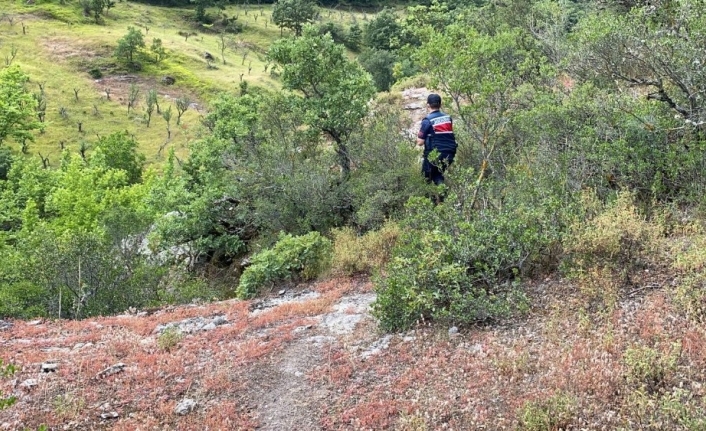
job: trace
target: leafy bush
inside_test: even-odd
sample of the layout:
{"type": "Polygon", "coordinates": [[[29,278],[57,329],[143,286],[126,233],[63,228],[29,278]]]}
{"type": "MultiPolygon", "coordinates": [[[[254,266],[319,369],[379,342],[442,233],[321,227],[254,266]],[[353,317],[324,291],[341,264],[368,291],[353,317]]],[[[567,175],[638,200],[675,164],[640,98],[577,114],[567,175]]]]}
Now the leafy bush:
{"type": "Polygon", "coordinates": [[[179,332],[178,327],[172,326],[167,328],[158,336],[157,340],[157,344],[160,349],[169,352],[175,348],[183,338],[183,334],[179,332]]]}
{"type": "Polygon", "coordinates": [[[541,400],[526,402],[521,410],[520,415],[521,430],[530,431],[545,431],[565,429],[572,425],[576,407],[576,400],[571,395],[563,393],[558,393],[545,400],[541,400]]]}
{"type": "Polygon", "coordinates": [[[649,255],[657,246],[660,235],[659,225],[649,223],[645,218],[639,214],[635,205],[633,195],[626,193],[619,193],[615,202],[611,203],[603,210],[601,205],[596,201],[595,196],[587,196],[584,200],[585,216],[576,221],[572,229],[572,235],[565,240],[564,247],[568,255],[566,262],[573,272],[586,270],[590,268],[608,268],[619,272],[627,283],[631,274],[650,262],[649,255]]]}
{"type": "Polygon", "coordinates": [[[395,80],[393,73],[393,68],[398,57],[390,51],[373,49],[367,49],[360,55],[358,59],[364,69],[372,75],[375,85],[378,91],[389,91],[390,87],[394,84],[395,80]]]}
{"type": "Polygon", "coordinates": [[[99,79],[103,77],[103,74],[101,70],[97,68],[93,68],[89,70],[88,73],[93,79],[99,79]]]}
{"type": "Polygon", "coordinates": [[[282,281],[299,279],[308,280],[315,278],[327,266],[331,248],[331,241],[324,237],[319,232],[312,232],[301,236],[293,236],[289,234],[281,235],[277,243],[271,248],[256,254],[252,257],[251,265],[246,268],[241,277],[236,293],[239,298],[252,298],[262,288],[282,281]]]}
{"type": "Polygon", "coordinates": [[[526,299],[518,287],[517,278],[530,269],[531,265],[541,254],[541,250],[556,241],[554,228],[544,212],[550,208],[514,206],[501,211],[473,212],[466,208],[456,195],[450,195],[445,204],[434,207],[428,198],[411,198],[406,208],[408,215],[402,222],[403,231],[392,254],[392,259],[385,269],[385,274],[376,278],[375,285],[378,297],[373,306],[373,313],[384,330],[400,330],[408,327],[420,318],[440,319],[462,324],[499,318],[526,307],[526,299]]]}
{"type": "Polygon", "coordinates": [[[18,281],[9,283],[0,283],[0,317],[12,317],[24,319],[47,315],[47,311],[43,304],[48,293],[45,289],[38,285],[28,281],[18,281]]]}
{"type": "Polygon", "coordinates": [[[387,222],[380,230],[367,232],[363,235],[358,235],[352,228],[348,227],[333,230],[333,253],[331,267],[332,273],[341,273],[347,275],[352,275],[358,273],[371,273],[381,270],[389,260],[394,246],[401,233],[399,226],[393,222],[387,222]]]}
{"type": "MultiPolygon", "coordinates": [[[[3,361],[4,360],[0,359],[0,377],[3,378],[8,377],[14,374],[16,370],[15,366],[12,364],[3,365],[3,361]]],[[[16,401],[16,397],[12,396],[6,397],[3,394],[0,390],[0,410],[2,410],[13,405],[16,401]]]]}
{"type": "Polygon", "coordinates": [[[623,361],[626,368],[625,378],[628,384],[634,388],[644,390],[649,393],[654,393],[656,390],[666,386],[671,375],[676,371],[677,361],[681,353],[681,347],[677,342],[671,346],[670,352],[665,353],[653,348],[645,346],[639,346],[626,350],[623,356],[623,361]]]}

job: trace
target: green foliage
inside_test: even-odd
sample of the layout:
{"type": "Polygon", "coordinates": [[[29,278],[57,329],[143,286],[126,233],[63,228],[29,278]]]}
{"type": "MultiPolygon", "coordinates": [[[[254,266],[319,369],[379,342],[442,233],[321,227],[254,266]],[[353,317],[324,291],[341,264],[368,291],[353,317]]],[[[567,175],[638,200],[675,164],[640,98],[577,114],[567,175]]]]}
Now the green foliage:
{"type": "Polygon", "coordinates": [[[271,46],[268,55],[282,70],[281,77],[285,89],[301,92],[305,97],[291,96],[297,101],[298,109],[305,114],[305,124],[314,129],[327,134],[333,139],[340,168],[344,177],[350,173],[351,167],[350,150],[347,140],[351,133],[359,127],[360,122],[368,112],[368,104],[374,93],[374,89],[370,77],[358,64],[348,60],[342,46],[334,43],[330,35],[317,35],[314,28],[310,28],[299,38],[292,40],[280,40],[271,46]]]}
{"type": "Polygon", "coordinates": [[[238,297],[245,299],[254,297],[263,287],[271,286],[276,283],[291,280],[311,280],[321,273],[327,266],[332,244],[329,240],[317,232],[311,232],[303,236],[281,235],[277,243],[270,249],[264,250],[252,256],[251,263],[242,274],[236,293],[238,297]]]}
{"type": "MultiPolygon", "coordinates": [[[[4,365],[2,359],[0,359],[0,378],[6,378],[13,375],[16,370],[15,365],[11,364],[4,365]]],[[[15,403],[17,399],[13,396],[5,397],[0,390],[0,411],[11,406],[15,403]]]]}
{"type": "Polygon", "coordinates": [[[99,23],[102,19],[101,17],[106,9],[110,9],[115,3],[111,0],[80,0],[81,7],[82,7],[85,15],[89,16],[93,16],[95,23],[99,23]]]}
{"type": "Polygon", "coordinates": [[[146,157],[138,151],[139,144],[135,139],[126,132],[118,132],[105,137],[99,138],[95,145],[96,151],[101,153],[100,156],[93,156],[101,159],[100,163],[106,168],[120,170],[124,171],[127,177],[128,184],[134,184],[140,182],[142,178],[143,167],[145,163],[146,157]]]}
{"type": "Polygon", "coordinates": [[[158,38],[153,38],[152,45],[151,43],[150,49],[155,59],[155,63],[160,63],[167,55],[162,43],[162,40],[158,38]]]}
{"type": "Polygon", "coordinates": [[[141,48],[145,47],[144,39],[141,30],[135,28],[130,26],[126,35],[119,39],[114,55],[123,60],[129,65],[135,65],[134,58],[141,48]]]}
{"type": "Polygon", "coordinates": [[[302,30],[305,24],[313,22],[318,12],[315,2],[308,0],[279,0],[273,5],[272,17],[272,21],[281,28],[287,28],[293,30],[298,38],[302,33],[302,30]]]}
{"type": "Polygon", "coordinates": [[[642,389],[634,390],[627,395],[627,413],[624,422],[627,428],[619,428],[620,431],[638,428],[643,430],[656,431],[668,429],[695,431],[702,430],[706,425],[706,413],[696,393],[692,390],[679,387],[675,387],[654,393],[650,393],[642,389]]]}
{"type": "Polygon", "coordinates": [[[382,270],[390,259],[394,247],[401,233],[399,226],[391,221],[378,230],[369,231],[362,235],[358,235],[352,228],[348,227],[333,230],[333,249],[331,265],[331,273],[341,273],[349,276],[360,273],[372,274],[382,270]]]}
{"type": "Polygon", "coordinates": [[[160,333],[157,339],[157,344],[160,349],[169,352],[176,348],[183,337],[183,334],[174,326],[170,326],[160,333]]]}
{"type": "Polygon", "coordinates": [[[572,40],[572,70],[585,79],[594,79],[608,85],[607,79],[642,88],[646,98],[663,104],[677,116],[684,127],[700,129],[706,120],[706,114],[703,97],[696,96],[706,91],[706,74],[700,60],[693,60],[700,58],[706,38],[706,18],[701,12],[704,3],[698,0],[669,1],[669,7],[654,8],[647,4],[636,7],[623,16],[606,13],[597,13],[580,22],[572,40]]]}
{"type": "Polygon", "coordinates": [[[367,47],[371,49],[389,51],[395,48],[401,32],[401,28],[397,21],[397,17],[391,9],[384,9],[365,25],[364,30],[363,44],[367,47]]]}
{"type": "Polygon", "coordinates": [[[99,79],[103,77],[103,75],[102,71],[98,68],[93,68],[88,71],[88,72],[92,79],[99,79]]]}
{"type": "Polygon", "coordinates": [[[0,69],[0,145],[9,137],[18,142],[31,141],[35,140],[32,134],[32,130],[42,130],[45,126],[35,119],[35,111],[37,103],[31,92],[26,89],[25,84],[29,81],[29,77],[16,66],[0,69]]]}
{"type": "Polygon", "coordinates": [[[370,73],[373,78],[377,91],[388,91],[395,80],[393,73],[393,69],[398,56],[389,51],[372,49],[367,49],[359,56],[358,60],[366,71],[370,73]]]}
{"type": "Polygon", "coordinates": [[[658,350],[644,346],[639,346],[626,350],[623,357],[626,368],[625,378],[629,386],[643,390],[649,393],[653,393],[667,385],[671,376],[676,370],[677,362],[681,354],[681,346],[675,342],[671,347],[669,352],[664,353],[658,350]]]}
{"type": "Polygon", "coordinates": [[[567,266],[574,271],[581,272],[593,267],[608,267],[622,273],[626,277],[645,266],[649,261],[649,257],[657,247],[661,232],[658,226],[648,222],[638,212],[631,194],[621,193],[614,202],[601,211],[601,205],[589,194],[584,202],[587,216],[577,219],[572,229],[573,234],[565,239],[564,246],[567,253],[567,266]],[[599,213],[593,213],[597,208],[599,213]]]}
{"type": "Polygon", "coordinates": [[[564,429],[568,429],[574,421],[573,419],[576,414],[576,399],[572,396],[568,394],[559,392],[545,400],[538,400],[525,403],[520,412],[520,429],[526,431],[548,431],[564,429]]]}

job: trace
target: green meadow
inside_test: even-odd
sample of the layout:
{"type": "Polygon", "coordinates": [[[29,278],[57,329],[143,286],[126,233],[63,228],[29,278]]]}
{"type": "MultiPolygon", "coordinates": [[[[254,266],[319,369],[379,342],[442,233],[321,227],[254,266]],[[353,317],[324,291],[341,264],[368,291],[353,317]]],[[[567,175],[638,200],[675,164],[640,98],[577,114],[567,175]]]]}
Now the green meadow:
{"type": "MultiPolygon", "coordinates": [[[[39,155],[51,165],[56,165],[63,148],[73,151],[89,148],[98,137],[125,130],[134,135],[150,163],[160,163],[171,148],[183,157],[190,142],[199,138],[199,125],[211,99],[220,92],[239,92],[243,81],[249,86],[277,88],[265,55],[270,44],[284,34],[271,20],[272,6],[232,5],[224,10],[208,9],[207,14],[212,18],[224,14],[235,19],[242,28],[240,34],[222,33],[193,21],[194,10],[180,8],[168,8],[129,2],[116,2],[97,24],[92,17],[85,16],[78,2],[56,3],[1,2],[0,39],[0,61],[19,66],[30,78],[29,88],[37,94],[43,89],[46,100],[45,130],[24,148],[26,153],[39,155]],[[129,26],[141,31],[146,45],[136,57],[141,69],[131,70],[113,55],[118,41],[127,33],[129,26]],[[144,99],[150,89],[158,91],[160,110],[173,106],[169,137],[166,120],[154,112],[148,127],[144,99]],[[167,58],[157,62],[149,49],[154,39],[161,39],[167,58]],[[187,98],[192,103],[177,126],[176,98],[187,98]],[[139,90],[136,106],[128,112],[128,95],[132,85],[139,90]],[[174,85],[164,84],[164,77],[174,78],[174,85]],[[103,76],[96,79],[89,72],[99,70],[103,76]],[[214,59],[206,61],[206,52],[214,59]]],[[[368,15],[324,9],[320,19],[335,21],[345,25],[355,20],[366,20],[368,15]]],[[[21,143],[10,143],[19,149],[21,143]]]]}

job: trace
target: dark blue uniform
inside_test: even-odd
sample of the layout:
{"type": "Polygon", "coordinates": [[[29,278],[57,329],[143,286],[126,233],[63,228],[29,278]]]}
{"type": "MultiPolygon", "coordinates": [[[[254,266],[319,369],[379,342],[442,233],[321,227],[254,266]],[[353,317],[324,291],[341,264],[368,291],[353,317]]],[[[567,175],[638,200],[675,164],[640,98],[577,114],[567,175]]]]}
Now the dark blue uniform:
{"type": "Polygon", "coordinates": [[[417,138],[425,140],[423,158],[422,171],[427,181],[432,182],[437,185],[444,183],[443,171],[452,163],[456,153],[457,145],[453,131],[453,124],[450,116],[436,109],[428,115],[422,121],[420,130],[417,138]],[[440,153],[438,159],[430,161],[428,158],[429,153],[435,149],[440,153]]]}

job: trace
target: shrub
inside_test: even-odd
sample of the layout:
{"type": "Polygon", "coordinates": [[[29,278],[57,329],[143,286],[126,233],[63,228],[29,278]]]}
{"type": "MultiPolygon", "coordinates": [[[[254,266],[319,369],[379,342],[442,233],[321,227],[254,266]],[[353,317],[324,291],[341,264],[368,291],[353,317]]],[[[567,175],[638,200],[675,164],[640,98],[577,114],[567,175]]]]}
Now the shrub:
{"type": "Polygon", "coordinates": [[[183,334],[179,332],[177,327],[172,326],[165,329],[159,336],[157,340],[157,344],[160,349],[169,352],[177,346],[183,337],[183,334]]]}
{"type": "Polygon", "coordinates": [[[657,225],[651,224],[639,214],[635,205],[633,195],[626,193],[619,193],[617,199],[596,215],[594,211],[601,211],[592,196],[584,200],[584,207],[588,208],[587,216],[577,221],[572,228],[572,233],[564,243],[568,263],[573,272],[586,270],[590,268],[601,267],[609,268],[619,272],[627,283],[631,274],[649,263],[649,254],[656,248],[660,234],[660,229],[657,225]]]}
{"type": "Polygon", "coordinates": [[[428,198],[412,198],[407,205],[408,216],[402,222],[403,231],[384,274],[374,279],[378,297],[373,306],[373,312],[383,330],[399,330],[410,326],[419,318],[439,319],[464,324],[501,318],[526,307],[526,298],[518,288],[518,279],[543,248],[554,240],[551,227],[537,221],[546,219],[540,209],[515,206],[502,211],[470,214],[456,196],[450,195],[445,204],[434,207],[428,198]]]}
{"type": "Polygon", "coordinates": [[[643,390],[649,393],[653,393],[657,390],[666,386],[669,377],[676,371],[677,361],[681,353],[681,347],[677,342],[671,346],[671,349],[667,354],[646,346],[640,346],[626,350],[623,356],[623,360],[626,369],[625,378],[628,384],[637,389],[643,390]]]}
{"type": "MultiPolygon", "coordinates": [[[[11,376],[15,373],[16,369],[14,365],[12,364],[3,365],[3,361],[4,360],[0,359],[0,377],[4,378],[11,376]]],[[[0,390],[0,410],[2,410],[13,405],[16,401],[16,397],[14,396],[5,397],[0,390]]]]}
{"type": "Polygon", "coordinates": [[[326,267],[331,248],[331,241],[324,237],[319,232],[311,232],[303,236],[281,235],[277,243],[272,247],[254,255],[250,266],[246,268],[241,277],[236,293],[239,298],[250,298],[256,295],[261,288],[273,285],[278,282],[298,279],[309,280],[314,278],[326,267]]]}
{"type": "Polygon", "coordinates": [[[47,315],[45,305],[48,292],[39,285],[26,281],[19,281],[14,283],[0,284],[0,317],[6,316],[24,319],[47,315]]]}
{"type": "Polygon", "coordinates": [[[398,225],[393,222],[387,222],[380,230],[368,232],[361,236],[356,233],[352,228],[348,227],[333,230],[333,253],[331,267],[332,273],[341,273],[347,275],[352,275],[358,273],[365,273],[370,274],[381,269],[389,260],[394,246],[401,233],[398,225]]]}
{"type": "Polygon", "coordinates": [[[545,431],[567,429],[573,422],[573,418],[576,408],[576,401],[571,395],[563,393],[557,393],[548,399],[526,402],[521,410],[520,416],[521,430],[530,431],[545,431]]]}
{"type": "Polygon", "coordinates": [[[103,74],[101,70],[97,68],[93,68],[89,70],[88,73],[93,79],[99,79],[103,77],[103,74]]]}

